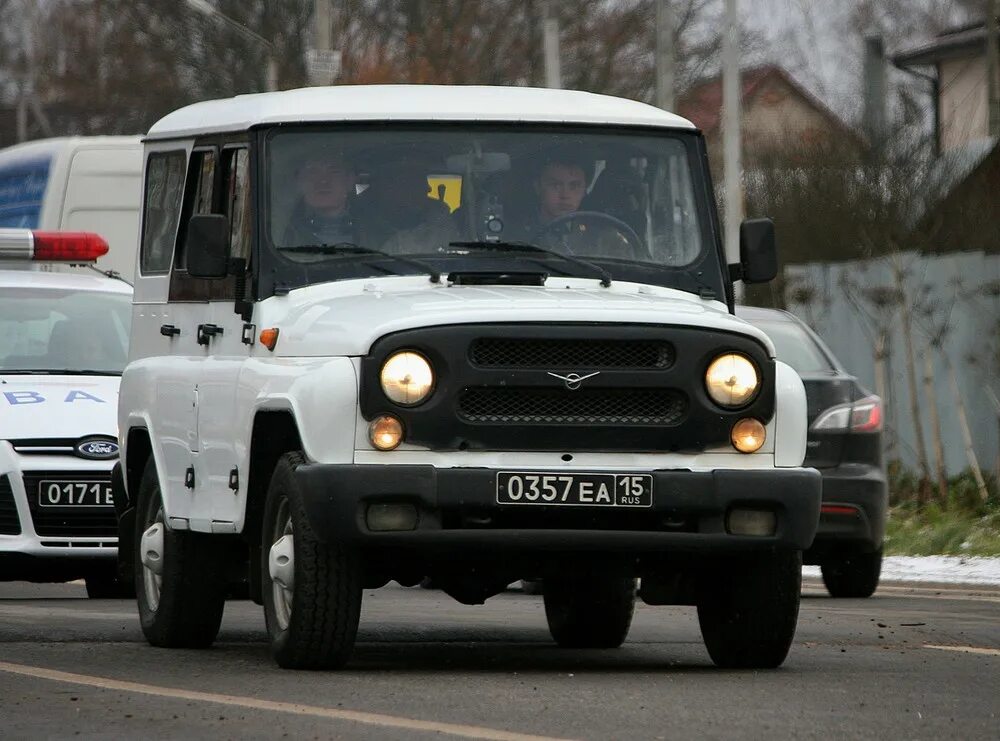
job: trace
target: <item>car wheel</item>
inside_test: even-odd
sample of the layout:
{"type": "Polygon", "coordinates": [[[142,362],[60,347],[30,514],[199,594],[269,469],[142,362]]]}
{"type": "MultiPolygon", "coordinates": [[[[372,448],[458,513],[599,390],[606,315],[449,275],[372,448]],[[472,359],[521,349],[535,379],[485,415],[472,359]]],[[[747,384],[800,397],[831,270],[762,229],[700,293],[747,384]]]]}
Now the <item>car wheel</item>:
{"type": "Polygon", "coordinates": [[[827,589],[831,596],[837,598],[868,598],[874,593],[879,583],[883,554],[881,549],[871,553],[854,553],[835,561],[829,561],[821,565],[822,578],[827,589]]]}
{"type": "Polygon", "coordinates": [[[559,646],[566,648],[617,648],[624,642],[630,627],[634,610],[636,591],[636,579],[605,575],[594,575],[586,578],[566,578],[546,579],[544,583],[544,605],[550,633],[559,646]]]}
{"type": "Polygon", "coordinates": [[[88,598],[95,599],[126,599],[135,597],[134,584],[122,582],[118,577],[116,567],[112,567],[92,572],[85,576],[85,581],[88,598]]]}
{"type": "Polygon", "coordinates": [[[801,583],[801,552],[795,551],[777,553],[729,562],[706,573],[704,587],[697,606],[699,622],[703,638],[711,659],[717,666],[727,668],[773,668],[782,664],[786,657],[795,633],[799,607],[801,583]]]}
{"type": "Polygon", "coordinates": [[[139,490],[135,541],[139,546],[135,567],[135,588],[142,630],[149,643],[155,646],[171,648],[204,648],[210,646],[218,634],[225,604],[225,553],[215,537],[206,534],[172,530],[166,525],[161,492],[154,462],[151,457],[145,467],[139,490]]]}
{"type": "Polygon", "coordinates": [[[280,667],[292,669],[339,668],[347,662],[353,648],[359,623],[362,596],[360,562],[356,553],[338,544],[321,542],[314,534],[306,517],[302,495],[293,471],[306,460],[301,453],[295,452],[281,456],[274,470],[267,495],[262,526],[261,568],[265,618],[273,655],[280,667]]]}

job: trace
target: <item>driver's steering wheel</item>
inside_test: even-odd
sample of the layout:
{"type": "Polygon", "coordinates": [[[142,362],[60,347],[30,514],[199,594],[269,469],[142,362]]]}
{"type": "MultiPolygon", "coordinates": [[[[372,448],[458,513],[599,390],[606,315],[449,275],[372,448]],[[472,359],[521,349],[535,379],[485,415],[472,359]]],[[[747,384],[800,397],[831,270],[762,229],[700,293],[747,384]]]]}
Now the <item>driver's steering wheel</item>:
{"type": "MultiPolygon", "coordinates": [[[[531,242],[542,242],[552,233],[569,223],[603,223],[612,227],[623,236],[631,249],[633,259],[640,260],[651,260],[651,255],[640,237],[626,222],[602,212],[596,211],[576,211],[556,218],[534,233],[531,242]]],[[[570,255],[574,254],[566,239],[561,239],[561,244],[570,255]]]]}

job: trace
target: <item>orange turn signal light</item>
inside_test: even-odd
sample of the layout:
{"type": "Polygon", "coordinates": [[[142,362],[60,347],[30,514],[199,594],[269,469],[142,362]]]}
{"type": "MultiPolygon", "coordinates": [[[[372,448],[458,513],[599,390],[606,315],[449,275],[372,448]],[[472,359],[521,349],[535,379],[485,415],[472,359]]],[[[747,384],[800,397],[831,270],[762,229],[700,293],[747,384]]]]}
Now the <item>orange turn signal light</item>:
{"type": "Polygon", "coordinates": [[[275,346],[279,335],[279,328],[268,328],[261,331],[259,339],[261,344],[265,346],[270,351],[274,351],[275,346]]]}
{"type": "Polygon", "coordinates": [[[754,453],[762,447],[766,438],[766,431],[764,425],[759,420],[752,418],[742,418],[732,427],[731,440],[734,447],[741,453],[754,453]]]}
{"type": "Polygon", "coordinates": [[[381,451],[390,451],[399,446],[403,439],[403,427],[399,419],[391,415],[382,415],[373,420],[369,426],[369,438],[372,446],[381,451]]]}

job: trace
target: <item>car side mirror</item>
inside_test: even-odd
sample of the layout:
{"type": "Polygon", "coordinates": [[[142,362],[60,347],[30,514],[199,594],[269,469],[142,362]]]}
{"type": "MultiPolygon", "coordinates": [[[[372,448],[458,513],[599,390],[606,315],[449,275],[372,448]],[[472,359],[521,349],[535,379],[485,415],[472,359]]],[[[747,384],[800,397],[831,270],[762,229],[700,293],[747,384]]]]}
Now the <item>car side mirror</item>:
{"type": "Polygon", "coordinates": [[[216,214],[201,214],[190,217],[186,237],[187,243],[187,270],[191,277],[214,279],[227,277],[229,270],[229,224],[227,216],[216,214]]]}
{"type": "Polygon", "coordinates": [[[729,266],[732,280],[742,280],[747,283],[765,283],[772,280],[777,274],[777,258],[774,225],[771,219],[767,218],[745,219],[740,226],[740,263],[729,266]]]}

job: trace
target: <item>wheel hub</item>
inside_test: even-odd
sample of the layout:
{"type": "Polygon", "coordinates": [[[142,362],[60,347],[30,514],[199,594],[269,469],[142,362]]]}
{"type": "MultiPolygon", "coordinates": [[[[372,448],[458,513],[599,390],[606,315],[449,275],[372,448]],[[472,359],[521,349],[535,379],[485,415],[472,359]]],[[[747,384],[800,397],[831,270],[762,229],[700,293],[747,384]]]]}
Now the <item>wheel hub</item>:
{"type": "Polygon", "coordinates": [[[294,589],[294,550],[293,535],[289,534],[283,536],[272,545],[269,556],[269,573],[273,581],[284,589],[289,590],[294,589]]]}
{"type": "Polygon", "coordinates": [[[163,528],[162,524],[157,522],[150,526],[143,534],[141,541],[142,562],[144,566],[158,576],[162,576],[163,560],[162,556],[164,539],[163,534],[163,528]]]}
{"type": "Polygon", "coordinates": [[[143,589],[149,609],[154,612],[158,607],[161,594],[164,557],[164,525],[162,519],[162,508],[157,513],[155,520],[144,532],[140,540],[141,562],[143,566],[143,589]]]}

